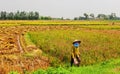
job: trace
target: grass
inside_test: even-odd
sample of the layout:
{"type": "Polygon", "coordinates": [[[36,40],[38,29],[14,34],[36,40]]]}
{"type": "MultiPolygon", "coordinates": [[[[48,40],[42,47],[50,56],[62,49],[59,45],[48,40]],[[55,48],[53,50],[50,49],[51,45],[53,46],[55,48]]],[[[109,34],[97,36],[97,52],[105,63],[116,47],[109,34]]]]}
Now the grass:
{"type": "Polygon", "coordinates": [[[33,41],[32,43],[30,36],[29,38],[29,34],[25,34],[24,36],[26,45],[34,45],[33,41]]]}
{"type": "Polygon", "coordinates": [[[52,67],[46,70],[39,70],[32,73],[35,74],[119,74],[120,72],[120,59],[115,59],[117,60],[111,60],[107,61],[94,65],[89,66],[75,67],[64,67],[52,68],[52,67]]]}
{"type": "MultiPolygon", "coordinates": [[[[31,73],[27,72],[24,74],[120,74],[120,59],[115,59],[117,60],[114,59],[110,59],[112,60],[104,61],[104,62],[93,65],[86,66],[76,67],[61,67],[53,68],[55,67],[50,67],[46,70],[39,69],[39,70],[32,72],[31,73]]],[[[17,72],[12,72],[9,74],[20,74],[17,72]]]]}

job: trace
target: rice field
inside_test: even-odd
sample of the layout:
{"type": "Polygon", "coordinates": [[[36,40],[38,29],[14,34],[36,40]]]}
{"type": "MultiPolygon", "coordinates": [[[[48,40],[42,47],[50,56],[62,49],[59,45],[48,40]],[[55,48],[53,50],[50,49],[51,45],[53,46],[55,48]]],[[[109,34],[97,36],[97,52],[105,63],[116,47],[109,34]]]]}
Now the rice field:
{"type": "MultiPolygon", "coordinates": [[[[112,58],[120,58],[119,54],[120,52],[120,38],[119,34],[115,34],[115,33],[111,31],[111,33],[105,33],[107,32],[106,30],[104,34],[104,31],[100,32],[102,31],[89,30],[73,29],[68,29],[64,30],[53,30],[38,32],[28,32],[27,35],[29,35],[31,39],[32,42],[38,47],[46,54],[55,58],[59,58],[58,61],[55,62],[55,65],[61,62],[62,64],[63,62],[68,64],[70,62],[70,58],[72,47],[72,41],[74,41],[74,39],[78,39],[82,42],[80,46],[80,55],[82,60],[81,65],[87,65],[94,64],[99,62],[108,60],[112,58]]],[[[120,31],[118,31],[119,32],[120,34],[120,31]]],[[[53,61],[52,64],[54,63],[53,61]]]]}
{"type": "MultiPolygon", "coordinates": [[[[54,74],[53,70],[54,71],[60,70],[66,73],[69,73],[65,71],[72,71],[70,70],[75,69],[78,71],[74,71],[73,74],[80,73],[85,73],[80,71],[85,71],[87,70],[92,72],[90,73],[93,74],[92,70],[93,71],[94,71],[96,66],[93,65],[100,64],[96,67],[98,71],[101,62],[109,61],[111,59],[118,59],[119,61],[120,55],[119,57],[120,51],[120,21],[113,21],[115,20],[107,21],[102,21],[98,20],[94,21],[72,21],[68,20],[58,21],[54,20],[46,21],[39,21],[33,20],[35,21],[0,21],[0,66],[0,73],[2,74],[13,73],[22,73],[20,74],[28,73],[39,74],[39,70],[40,68],[40,73],[42,72],[48,74],[54,74]],[[70,59],[72,47],[72,42],[76,39],[78,39],[82,41],[81,46],[80,44],[80,49],[81,67],[79,68],[76,67],[70,68],[70,59]],[[53,67],[50,70],[49,67],[53,67]],[[88,69],[92,67],[94,69],[88,69]],[[56,66],[57,67],[59,68],[57,70],[56,66]],[[68,67],[68,69],[65,68],[68,67]],[[44,70],[41,69],[46,69],[44,70]]],[[[107,69],[111,71],[111,66],[107,63],[104,63],[108,66],[107,69]]],[[[115,66],[112,63],[112,70],[114,66],[116,72],[116,68],[120,66],[115,66]]],[[[100,74],[100,71],[99,71],[94,74],[100,74]]],[[[119,67],[118,70],[115,74],[119,73],[119,67]]]]}

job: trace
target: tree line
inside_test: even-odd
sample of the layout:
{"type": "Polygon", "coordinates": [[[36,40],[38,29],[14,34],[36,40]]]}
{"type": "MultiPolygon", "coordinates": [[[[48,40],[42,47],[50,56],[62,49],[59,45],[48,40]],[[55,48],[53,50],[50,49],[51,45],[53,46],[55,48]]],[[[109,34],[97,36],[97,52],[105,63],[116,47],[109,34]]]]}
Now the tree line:
{"type": "Polygon", "coordinates": [[[0,14],[0,20],[63,20],[63,17],[59,18],[55,18],[48,16],[40,16],[39,13],[39,12],[34,11],[36,12],[31,11],[29,12],[23,11],[11,12],[1,11],[0,14]]]}
{"type": "Polygon", "coordinates": [[[74,20],[94,20],[98,19],[103,20],[120,20],[120,17],[116,16],[116,13],[112,13],[109,15],[103,14],[99,14],[95,17],[96,16],[92,13],[90,14],[84,13],[83,16],[75,17],[74,16],[74,20]]]}
{"type": "MultiPolygon", "coordinates": [[[[23,11],[11,12],[1,11],[0,14],[0,20],[72,20],[69,18],[66,19],[62,17],[58,18],[54,18],[49,16],[41,16],[40,17],[39,12],[34,11],[36,12],[31,11],[29,12],[23,11]]],[[[99,14],[96,16],[92,13],[90,14],[84,13],[83,16],[74,17],[74,20],[98,20],[96,19],[101,20],[120,20],[120,17],[116,16],[116,13],[112,13],[109,15],[103,14],[99,14]]]]}
{"type": "Polygon", "coordinates": [[[22,12],[19,11],[15,12],[11,12],[1,11],[0,14],[0,20],[38,20],[39,18],[39,13],[37,12],[32,12],[34,11],[29,12],[21,11],[22,12]]]}

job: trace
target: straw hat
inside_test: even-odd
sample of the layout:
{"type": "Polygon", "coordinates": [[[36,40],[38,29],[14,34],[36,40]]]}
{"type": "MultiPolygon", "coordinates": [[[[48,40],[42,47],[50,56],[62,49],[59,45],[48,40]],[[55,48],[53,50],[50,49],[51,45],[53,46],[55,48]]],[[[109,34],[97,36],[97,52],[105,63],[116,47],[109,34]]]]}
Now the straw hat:
{"type": "Polygon", "coordinates": [[[80,45],[81,41],[79,40],[75,40],[74,39],[73,44],[75,43],[79,43],[80,45]]]}

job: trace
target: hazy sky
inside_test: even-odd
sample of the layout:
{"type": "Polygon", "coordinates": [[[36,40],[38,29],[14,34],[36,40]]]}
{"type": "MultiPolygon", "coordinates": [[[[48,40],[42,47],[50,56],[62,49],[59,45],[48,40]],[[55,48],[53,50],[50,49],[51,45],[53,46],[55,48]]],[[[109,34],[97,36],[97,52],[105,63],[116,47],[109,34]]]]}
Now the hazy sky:
{"type": "Polygon", "coordinates": [[[101,13],[109,14],[113,12],[115,12],[119,17],[120,15],[120,0],[0,0],[0,11],[10,11],[14,12],[18,10],[23,11],[36,11],[40,12],[40,15],[48,16],[57,17],[74,18],[72,17],[76,16],[83,15],[83,13],[92,13],[96,14],[101,13]]]}

